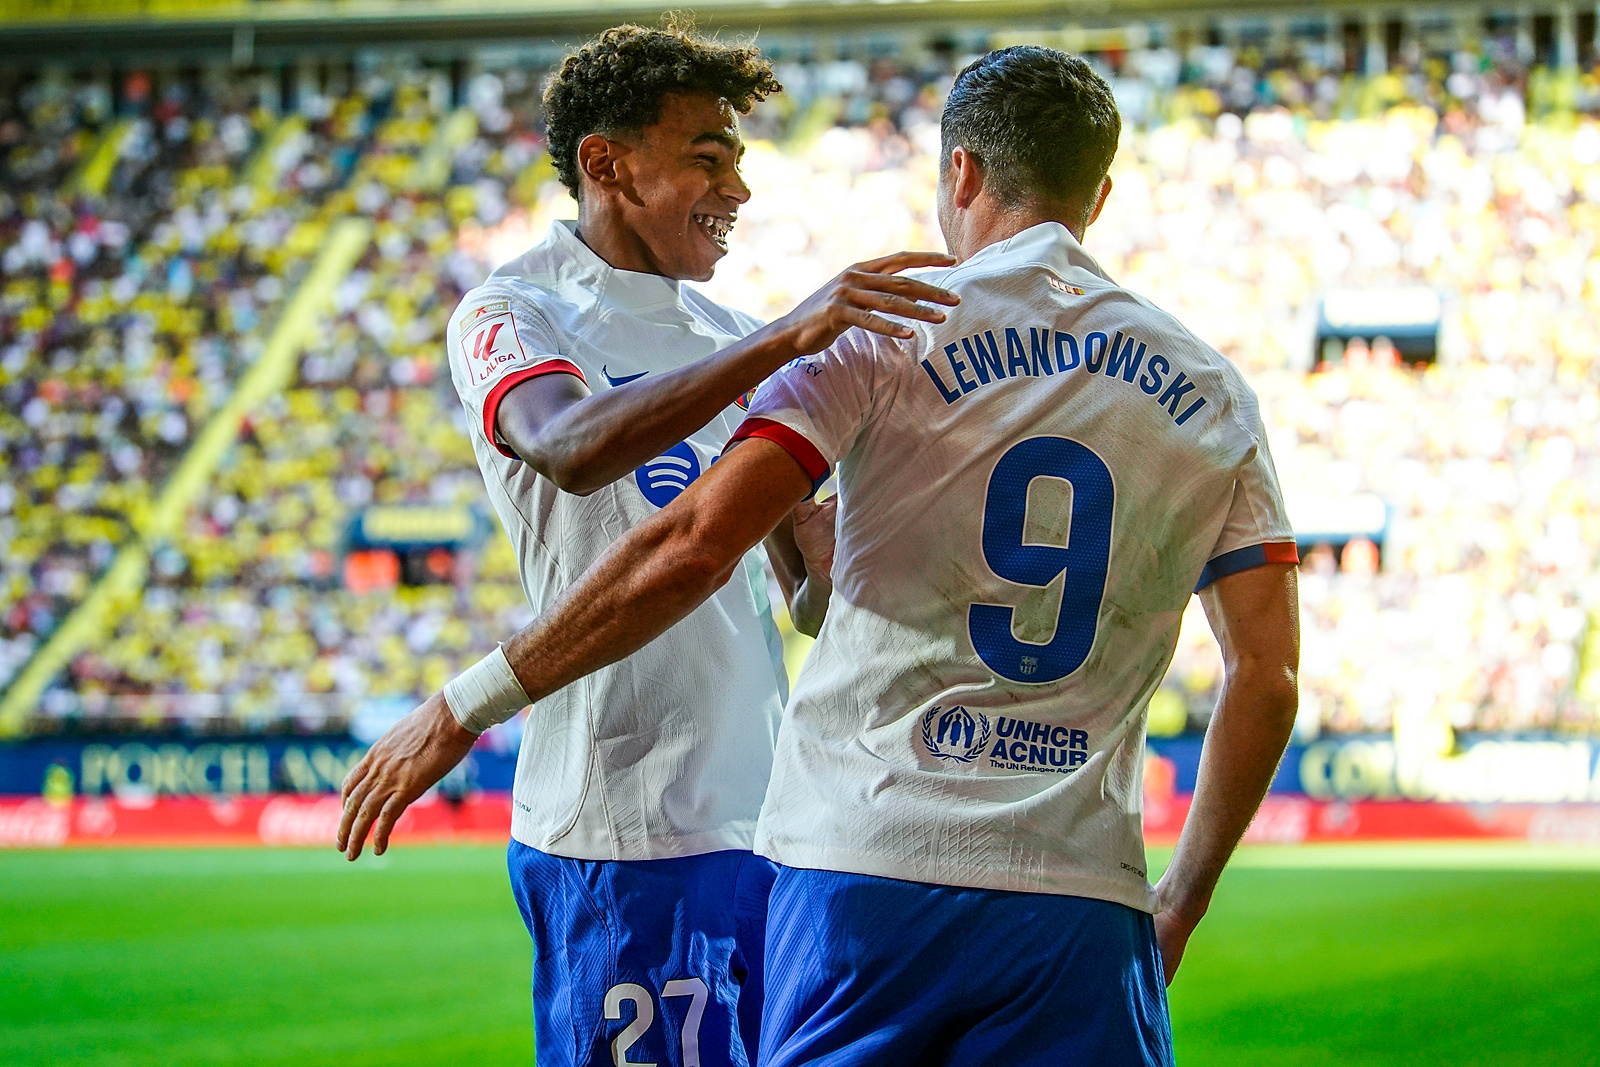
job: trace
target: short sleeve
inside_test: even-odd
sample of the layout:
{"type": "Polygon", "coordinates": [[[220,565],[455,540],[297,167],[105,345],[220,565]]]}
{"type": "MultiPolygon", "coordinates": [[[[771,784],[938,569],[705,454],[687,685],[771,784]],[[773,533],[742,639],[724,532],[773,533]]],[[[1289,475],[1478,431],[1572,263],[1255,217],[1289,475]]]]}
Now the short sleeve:
{"type": "Polygon", "coordinates": [[[452,376],[459,395],[471,410],[488,441],[505,456],[516,458],[498,439],[495,428],[499,404],[510,390],[531,378],[550,373],[566,373],[585,379],[579,367],[560,355],[559,337],[531,300],[487,288],[473,291],[459,306],[448,327],[447,344],[452,376]]]}
{"type": "Polygon", "coordinates": [[[1293,528],[1287,515],[1266,436],[1258,423],[1255,427],[1255,446],[1249,459],[1237,473],[1225,522],[1196,586],[1196,592],[1223,577],[1269,563],[1299,563],[1293,528]]]}
{"type": "Polygon", "coordinates": [[[862,330],[852,329],[822,353],[794,360],[768,378],[753,395],[747,416],[731,437],[728,448],[745,438],[758,437],[769,439],[790,453],[813,481],[813,494],[825,481],[834,465],[850,451],[872,412],[876,354],[873,343],[862,330]]]}

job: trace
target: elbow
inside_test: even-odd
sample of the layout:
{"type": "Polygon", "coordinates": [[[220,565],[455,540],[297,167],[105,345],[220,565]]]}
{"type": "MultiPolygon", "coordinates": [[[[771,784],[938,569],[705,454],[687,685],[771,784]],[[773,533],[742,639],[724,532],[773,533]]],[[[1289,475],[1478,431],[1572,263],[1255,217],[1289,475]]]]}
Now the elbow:
{"type": "Polygon", "coordinates": [[[1297,672],[1292,666],[1282,666],[1270,672],[1261,682],[1263,702],[1270,711],[1272,724],[1287,733],[1292,729],[1298,713],[1299,698],[1297,672]]]}
{"type": "Polygon", "coordinates": [[[588,457],[541,440],[527,441],[508,441],[513,452],[560,491],[577,496],[588,496],[608,483],[598,478],[588,457]]]}
{"type": "Polygon", "coordinates": [[[829,601],[826,593],[819,596],[809,580],[791,601],[791,622],[797,632],[814,639],[818,636],[825,620],[829,601]]]}
{"type": "Polygon", "coordinates": [[[1229,664],[1225,681],[1226,688],[1235,691],[1253,711],[1262,726],[1281,731],[1287,736],[1298,714],[1299,698],[1297,671],[1293,664],[1246,661],[1229,664]]]}
{"type": "Polygon", "coordinates": [[[1280,724],[1287,730],[1292,729],[1298,715],[1299,707],[1299,695],[1297,682],[1292,678],[1281,689],[1276,705],[1279,713],[1280,724]]]}
{"type": "Polygon", "coordinates": [[[737,555],[731,560],[713,546],[697,541],[689,541],[673,553],[672,570],[687,594],[702,600],[713,594],[730,580],[739,562],[737,555]]]}
{"type": "Polygon", "coordinates": [[[607,484],[594,478],[583,468],[569,465],[549,465],[535,468],[562,492],[581,497],[590,495],[607,484]]]}
{"type": "Polygon", "coordinates": [[[656,580],[671,588],[672,599],[697,605],[726,584],[740,564],[742,553],[706,534],[705,526],[687,515],[677,514],[669,509],[658,518],[670,521],[664,530],[656,552],[659,567],[656,571],[656,580]]]}

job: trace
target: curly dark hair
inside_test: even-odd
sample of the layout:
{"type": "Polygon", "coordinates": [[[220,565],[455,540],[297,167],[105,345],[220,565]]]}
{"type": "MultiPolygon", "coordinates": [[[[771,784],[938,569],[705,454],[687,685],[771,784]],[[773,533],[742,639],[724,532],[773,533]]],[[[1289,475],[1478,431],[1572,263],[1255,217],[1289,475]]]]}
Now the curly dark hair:
{"type": "Polygon", "coordinates": [[[658,120],[663,98],[670,92],[703,90],[717,93],[741,114],[747,114],[756,102],[783,90],[770,65],[755,46],[726,44],[697,35],[692,27],[670,19],[659,29],[627,24],[611,28],[567,56],[547,82],[543,96],[549,152],[559,178],[575,198],[579,195],[578,144],[591,133],[616,134],[641,130],[658,120]]]}

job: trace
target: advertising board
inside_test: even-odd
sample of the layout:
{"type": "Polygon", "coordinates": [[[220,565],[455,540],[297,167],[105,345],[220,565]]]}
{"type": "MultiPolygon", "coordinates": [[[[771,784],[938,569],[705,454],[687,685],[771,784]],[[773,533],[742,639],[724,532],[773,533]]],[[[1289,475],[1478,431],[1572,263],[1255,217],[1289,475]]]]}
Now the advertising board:
{"type": "MultiPolygon", "coordinates": [[[[230,796],[281,793],[312,795],[334,791],[366,747],[348,735],[312,736],[215,738],[139,736],[74,739],[39,738],[0,746],[0,796],[230,796]]],[[[1600,801],[1600,744],[1584,738],[1464,737],[1454,753],[1409,754],[1388,735],[1354,735],[1290,745],[1270,791],[1317,800],[1402,800],[1471,803],[1544,803],[1600,801]]],[[[1171,793],[1193,791],[1203,740],[1197,736],[1150,740],[1146,775],[1171,780],[1171,793]]],[[[516,762],[515,737],[485,737],[469,758],[466,775],[474,789],[486,791],[510,790],[516,762]]]]}
{"type": "MultiPolygon", "coordinates": [[[[87,739],[37,738],[0,747],[0,846],[43,847],[83,844],[330,844],[339,820],[338,785],[366,748],[350,735],[218,738],[133,736],[87,739]]],[[[1334,737],[1290,746],[1246,841],[1261,842],[1502,838],[1600,843],[1600,745],[1585,739],[1468,737],[1449,754],[1410,753],[1387,735],[1334,737]]],[[[516,758],[514,731],[488,734],[443,788],[420,801],[400,824],[401,839],[505,839],[509,832],[511,787],[516,758]]],[[[1144,820],[1148,839],[1157,845],[1175,840],[1189,809],[1203,743],[1199,736],[1151,740],[1144,768],[1144,820]]]]}

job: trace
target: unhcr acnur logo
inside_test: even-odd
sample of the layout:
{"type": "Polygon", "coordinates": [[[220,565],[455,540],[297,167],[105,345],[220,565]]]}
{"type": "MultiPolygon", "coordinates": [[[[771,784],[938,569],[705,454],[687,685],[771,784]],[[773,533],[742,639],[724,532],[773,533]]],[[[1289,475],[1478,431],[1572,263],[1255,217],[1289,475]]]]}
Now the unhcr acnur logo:
{"type": "Polygon", "coordinates": [[[969,711],[964,706],[956,705],[948,708],[933,706],[922,718],[921,730],[925,745],[930,753],[940,759],[969,763],[982,754],[991,734],[991,727],[986,715],[969,711]]]}

